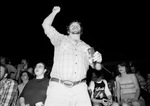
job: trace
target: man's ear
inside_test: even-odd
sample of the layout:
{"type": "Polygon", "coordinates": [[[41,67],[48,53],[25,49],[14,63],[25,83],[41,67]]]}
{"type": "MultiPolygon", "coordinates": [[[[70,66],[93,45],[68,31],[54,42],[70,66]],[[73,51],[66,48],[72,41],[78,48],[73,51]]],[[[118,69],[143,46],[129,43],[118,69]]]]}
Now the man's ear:
{"type": "Polygon", "coordinates": [[[48,69],[44,69],[44,74],[47,70],[48,69]]]}
{"type": "Polygon", "coordinates": [[[8,75],[8,73],[5,73],[4,77],[5,79],[8,75]]]}

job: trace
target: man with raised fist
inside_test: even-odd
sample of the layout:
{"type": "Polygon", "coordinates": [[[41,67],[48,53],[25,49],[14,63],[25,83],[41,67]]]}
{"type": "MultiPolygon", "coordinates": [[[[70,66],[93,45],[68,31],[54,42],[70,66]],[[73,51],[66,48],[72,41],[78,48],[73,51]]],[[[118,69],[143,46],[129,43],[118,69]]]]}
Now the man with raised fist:
{"type": "Polygon", "coordinates": [[[90,46],[80,39],[82,31],[82,26],[81,28],[80,22],[76,21],[72,22],[71,23],[68,27],[68,35],[65,35],[58,32],[52,25],[52,23],[57,13],[59,13],[61,9],[59,6],[55,6],[52,11],[50,15],[46,17],[42,24],[45,34],[47,35],[54,47],[54,61],[52,69],[50,76],[51,78],[49,84],[49,86],[47,92],[47,98],[45,104],[45,106],[91,106],[91,101],[89,96],[85,79],[89,66],[93,66],[93,62],[96,62],[95,68],[96,70],[100,70],[101,68],[101,64],[102,58],[101,54],[97,51],[91,56],[88,51],[89,48],[91,48],[90,46]]]}

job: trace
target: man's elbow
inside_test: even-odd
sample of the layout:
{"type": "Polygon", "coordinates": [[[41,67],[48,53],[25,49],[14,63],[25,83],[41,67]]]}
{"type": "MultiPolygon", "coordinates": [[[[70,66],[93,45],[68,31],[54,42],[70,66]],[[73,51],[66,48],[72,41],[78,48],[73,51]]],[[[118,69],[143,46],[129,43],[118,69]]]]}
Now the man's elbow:
{"type": "Polygon", "coordinates": [[[46,24],[44,21],[42,24],[43,29],[44,27],[45,29],[46,24]]]}

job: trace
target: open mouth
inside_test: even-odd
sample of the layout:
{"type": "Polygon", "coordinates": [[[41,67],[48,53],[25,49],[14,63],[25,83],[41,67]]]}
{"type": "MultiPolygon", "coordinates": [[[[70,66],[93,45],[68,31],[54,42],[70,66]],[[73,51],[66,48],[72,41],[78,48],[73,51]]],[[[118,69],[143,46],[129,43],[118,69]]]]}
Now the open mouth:
{"type": "Polygon", "coordinates": [[[39,72],[38,68],[37,70],[36,68],[35,72],[39,72]]]}

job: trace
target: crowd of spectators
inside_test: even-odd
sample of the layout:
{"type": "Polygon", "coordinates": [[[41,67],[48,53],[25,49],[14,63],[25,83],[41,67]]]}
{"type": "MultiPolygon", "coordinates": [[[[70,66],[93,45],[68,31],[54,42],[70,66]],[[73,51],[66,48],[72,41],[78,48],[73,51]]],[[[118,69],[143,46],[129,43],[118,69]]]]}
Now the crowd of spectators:
{"type": "MultiPolygon", "coordinates": [[[[0,83],[0,106],[4,106],[4,103],[6,106],[34,106],[34,104],[43,102],[41,103],[43,104],[44,103],[46,96],[46,92],[48,84],[50,78],[50,74],[49,76],[51,70],[42,62],[38,62],[33,66],[31,67],[29,64],[29,60],[25,59],[22,59],[21,62],[15,65],[12,65],[10,59],[1,56],[0,59],[0,66],[1,70],[6,68],[7,71],[4,71],[8,74],[6,76],[1,74],[0,83]],[[6,93],[6,84],[8,85],[7,83],[10,83],[8,88],[7,89],[12,89],[8,91],[10,92],[8,93],[6,93]],[[2,93],[4,90],[5,88],[5,97],[2,97],[2,93]],[[36,95],[42,95],[44,96],[41,98],[35,98],[39,96],[36,95]],[[6,81],[6,78],[10,80],[6,81]],[[40,94],[40,90],[42,93],[40,94]],[[30,96],[30,99],[26,99],[29,98],[30,96]],[[41,71],[41,72],[39,71],[40,69],[41,71]],[[35,94],[36,94],[35,97],[34,94],[35,94]],[[29,102],[30,104],[30,105],[28,104],[29,102]],[[10,104],[8,105],[5,104],[10,104]],[[17,85],[17,89],[16,87],[17,85]]],[[[133,65],[129,67],[129,72],[128,70],[129,76],[135,75],[136,78],[139,85],[140,92],[139,95],[139,100],[141,100],[142,104],[141,106],[146,106],[150,105],[149,103],[150,93],[150,73],[147,74],[146,77],[144,77],[142,76],[140,71],[135,69],[137,68],[133,65]]],[[[119,83],[123,83],[117,78],[121,79],[120,75],[118,74],[114,75],[116,76],[113,75],[115,78],[104,79],[110,91],[109,95],[111,95],[111,99],[114,103],[118,103],[117,96],[117,89],[118,89],[116,84],[119,83]]],[[[90,89],[91,85],[91,81],[93,81],[93,84],[95,79],[98,74],[95,75],[95,73],[90,73],[91,79],[86,79],[90,81],[89,82],[87,81],[90,89]]],[[[89,93],[91,96],[92,97],[94,97],[93,96],[89,93]]],[[[94,100],[93,98],[91,100],[91,101],[94,100]]],[[[93,90],[95,89],[93,88],[92,88],[93,90]]],[[[121,102],[123,101],[118,101],[121,102]]]]}

